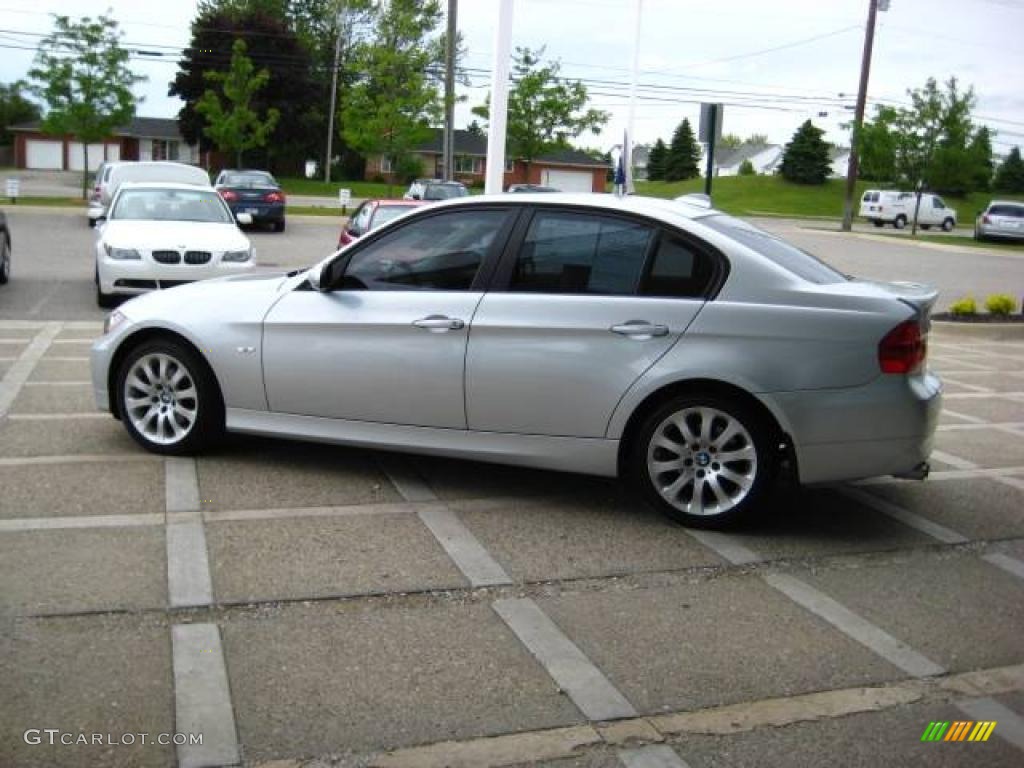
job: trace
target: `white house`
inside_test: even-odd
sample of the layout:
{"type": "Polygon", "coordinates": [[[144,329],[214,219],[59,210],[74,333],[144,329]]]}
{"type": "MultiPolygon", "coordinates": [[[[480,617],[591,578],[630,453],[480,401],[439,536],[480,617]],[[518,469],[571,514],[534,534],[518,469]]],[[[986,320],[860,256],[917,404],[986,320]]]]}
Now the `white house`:
{"type": "MultiPolygon", "coordinates": [[[[773,144],[765,145],[746,143],[734,149],[717,149],[715,154],[714,163],[716,176],[732,176],[739,175],[739,170],[744,161],[749,161],[757,175],[773,174],[781,160],[783,149],[780,145],[773,144]]],[[[705,159],[701,167],[707,167],[705,159]]]]}

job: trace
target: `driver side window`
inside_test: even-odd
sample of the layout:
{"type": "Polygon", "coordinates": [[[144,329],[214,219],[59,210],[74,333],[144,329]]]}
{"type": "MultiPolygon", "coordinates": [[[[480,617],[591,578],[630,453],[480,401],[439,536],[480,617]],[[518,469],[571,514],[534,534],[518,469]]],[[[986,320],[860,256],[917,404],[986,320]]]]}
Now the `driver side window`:
{"type": "Polygon", "coordinates": [[[469,290],[478,271],[507,217],[507,212],[499,210],[460,210],[419,219],[388,233],[354,254],[339,287],[345,290],[429,290],[462,291],[469,290]]]}

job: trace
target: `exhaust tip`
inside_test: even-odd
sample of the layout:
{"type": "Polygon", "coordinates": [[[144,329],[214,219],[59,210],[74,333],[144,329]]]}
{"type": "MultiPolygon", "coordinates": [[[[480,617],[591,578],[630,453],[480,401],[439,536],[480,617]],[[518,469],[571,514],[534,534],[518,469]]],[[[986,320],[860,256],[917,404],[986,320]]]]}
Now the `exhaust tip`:
{"type": "Polygon", "coordinates": [[[909,471],[894,475],[894,477],[901,479],[916,480],[925,480],[928,476],[930,472],[930,463],[926,461],[919,464],[909,471]]]}

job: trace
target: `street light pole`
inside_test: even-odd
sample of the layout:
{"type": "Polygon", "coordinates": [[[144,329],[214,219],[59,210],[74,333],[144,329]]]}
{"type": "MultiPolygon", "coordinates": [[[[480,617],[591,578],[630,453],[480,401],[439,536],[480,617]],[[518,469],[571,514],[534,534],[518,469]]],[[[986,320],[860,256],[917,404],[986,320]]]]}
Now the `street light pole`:
{"type": "Polygon", "coordinates": [[[336,35],[334,55],[334,62],[332,70],[332,79],[328,120],[328,128],[326,140],[326,154],[324,166],[324,182],[329,184],[330,180],[334,123],[334,118],[336,107],[337,85],[341,46],[343,14],[341,4],[344,0],[339,0],[336,22],[336,35]]]}
{"type": "Polygon", "coordinates": [[[457,38],[457,0],[448,0],[446,51],[446,63],[444,105],[445,110],[443,138],[443,178],[447,181],[454,180],[454,123],[455,83],[454,73],[457,38]]]}
{"type": "Polygon", "coordinates": [[[847,173],[842,226],[842,231],[850,231],[852,227],[854,194],[859,165],[858,150],[857,144],[863,122],[870,69],[876,18],[879,0],[869,0],[869,10],[862,59],[860,80],[855,111],[847,173]]]}

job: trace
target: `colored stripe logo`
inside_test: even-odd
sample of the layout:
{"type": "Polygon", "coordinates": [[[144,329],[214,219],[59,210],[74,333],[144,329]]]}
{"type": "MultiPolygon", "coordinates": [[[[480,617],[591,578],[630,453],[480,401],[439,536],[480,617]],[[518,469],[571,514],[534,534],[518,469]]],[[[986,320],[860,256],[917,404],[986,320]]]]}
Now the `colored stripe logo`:
{"type": "Polygon", "coordinates": [[[997,721],[938,721],[934,721],[929,723],[921,737],[921,742],[936,742],[940,741],[951,742],[984,742],[988,740],[997,725],[997,721]]]}

